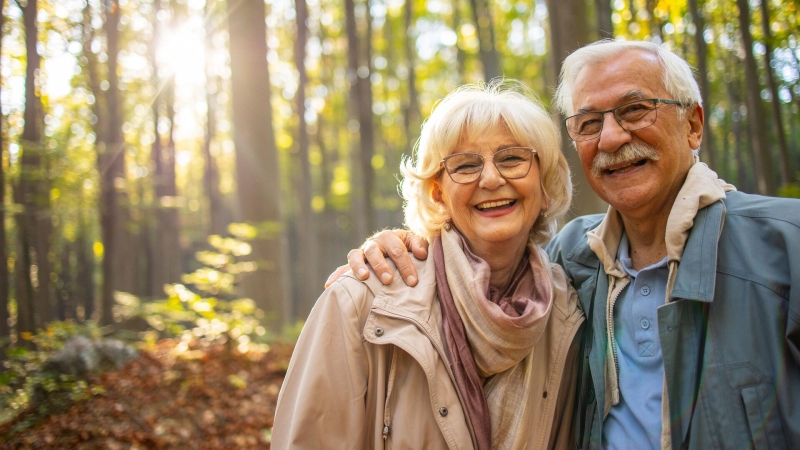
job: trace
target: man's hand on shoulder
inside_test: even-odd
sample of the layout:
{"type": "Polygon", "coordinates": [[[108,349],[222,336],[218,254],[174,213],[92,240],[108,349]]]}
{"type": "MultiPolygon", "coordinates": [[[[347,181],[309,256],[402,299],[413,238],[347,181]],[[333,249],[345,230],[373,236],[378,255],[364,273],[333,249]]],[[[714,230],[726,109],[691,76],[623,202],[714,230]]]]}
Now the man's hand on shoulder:
{"type": "Polygon", "coordinates": [[[418,280],[416,271],[409,255],[409,250],[417,259],[426,259],[428,255],[428,242],[406,230],[384,230],[367,239],[360,249],[352,249],[347,256],[349,265],[341,266],[331,274],[325,284],[326,288],[351,268],[358,278],[363,281],[369,277],[369,271],[367,267],[367,263],[371,266],[383,284],[388,285],[393,281],[393,274],[385,259],[387,255],[394,263],[406,284],[410,286],[415,286],[418,280]]]}

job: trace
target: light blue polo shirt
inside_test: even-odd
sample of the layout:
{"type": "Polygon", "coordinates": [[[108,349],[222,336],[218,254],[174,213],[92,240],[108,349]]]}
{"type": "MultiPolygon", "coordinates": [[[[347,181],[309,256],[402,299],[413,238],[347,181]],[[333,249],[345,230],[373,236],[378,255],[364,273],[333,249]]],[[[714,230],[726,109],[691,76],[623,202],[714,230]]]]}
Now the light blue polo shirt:
{"type": "Polygon", "coordinates": [[[665,303],[666,288],[668,276],[667,257],[659,262],[637,272],[632,268],[627,237],[623,234],[617,256],[625,272],[631,276],[631,282],[618,297],[614,309],[614,336],[617,349],[620,402],[612,407],[608,416],[603,423],[603,449],[660,449],[661,427],[661,408],[663,381],[663,361],[658,331],[657,308],[665,303]]]}

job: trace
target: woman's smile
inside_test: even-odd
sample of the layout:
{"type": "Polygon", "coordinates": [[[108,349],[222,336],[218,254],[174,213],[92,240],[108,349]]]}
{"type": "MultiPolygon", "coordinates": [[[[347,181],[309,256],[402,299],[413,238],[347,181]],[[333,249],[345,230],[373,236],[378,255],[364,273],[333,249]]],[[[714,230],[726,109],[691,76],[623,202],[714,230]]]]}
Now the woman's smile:
{"type": "Polygon", "coordinates": [[[517,201],[512,199],[504,199],[502,200],[494,200],[483,202],[475,206],[481,216],[488,217],[501,217],[514,211],[517,203],[517,201]]]}

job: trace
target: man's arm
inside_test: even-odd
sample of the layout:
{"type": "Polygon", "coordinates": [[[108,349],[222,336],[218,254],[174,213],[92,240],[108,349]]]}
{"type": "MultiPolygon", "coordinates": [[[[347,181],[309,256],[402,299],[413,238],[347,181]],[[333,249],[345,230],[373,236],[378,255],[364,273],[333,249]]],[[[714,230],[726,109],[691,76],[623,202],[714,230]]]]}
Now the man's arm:
{"type": "Polygon", "coordinates": [[[351,268],[360,280],[366,280],[369,276],[368,263],[384,285],[390,284],[393,278],[392,271],[386,261],[386,255],[391,259],[399,271],[405,283],[410,286],[415,286],[418,280],[417,274],[409,255],[409,251],[418,259],[427,259],[428,242],[408,231],[396,229],[382,231],[370,237],[360,249],[353,249],[347,254],[348,265],[342,266],[331,274],[325,284],[326,288],[351,268]]]}

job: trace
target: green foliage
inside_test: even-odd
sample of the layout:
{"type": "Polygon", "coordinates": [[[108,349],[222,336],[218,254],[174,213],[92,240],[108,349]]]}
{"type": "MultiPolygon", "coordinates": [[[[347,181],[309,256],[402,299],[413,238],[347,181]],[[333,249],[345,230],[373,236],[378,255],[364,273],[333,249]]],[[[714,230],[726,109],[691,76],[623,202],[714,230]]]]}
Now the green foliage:
{"type": "MultiPolygon", "coordinates": [[[[118,294],[116,299],[120,307],[119,311],[124,319],[143,318],[154,331],[145,331],[141,338],[151,343],[160,337],[180,337],[184,344],[181,348],[188,349],[188,342],[196,339],[206,344],[221,343],[231,346],[235,345],[242,352],[254,346],[264,347],[274,336],[269,336],[266,329],[259,321],[264,318],[264,312],[256,307],[255,302],[248,298],[236,298],[234,291],[235,285],[247,274],[256,270],[254,262],[239,262],[236,258],[250,254],[252,246],[240,238],[211,235],[208,239],[211,250],[196,252],[196,258],[203,266],[181,278],[184,284],[171,284],[164,286],[167,298],[146,302],[131,294],[118,294]]],[[[252,238],[254,228],[244,224],[233,224],[229,228],[237,237],[252,238]]]]}
{"type": "MultiPolygon", "coordinates": [[[[71,375],[41,372],[42,365],[51,357],[61,350],[68,339],[77,335],[84,335],[93,338],[100,338],[100,331],[93,323],[79,324],[72,321],[51,322],[47,328],[34,334],[27,334],[22,337],[32,344],[32,350],[23,345],[8,347],[0,376],[0,424],[6,422],[30,405],[37,389],[46,394],[63,393],[57,401],[75,401],[87,399],[94,395],[102,395],[102,387],[90,385],[85,381],[71,375]]],[[[53,408],[54,404],[45,402],[38,405],[38,412],[43,415],[53,408]]]]}
{"type": "Polygon", "coordinates": [[[779,188],[778,195],[781,197],[796,198],[800,198],[800,183],[792,183],[787,185],[786,185],[779,188]]]}

